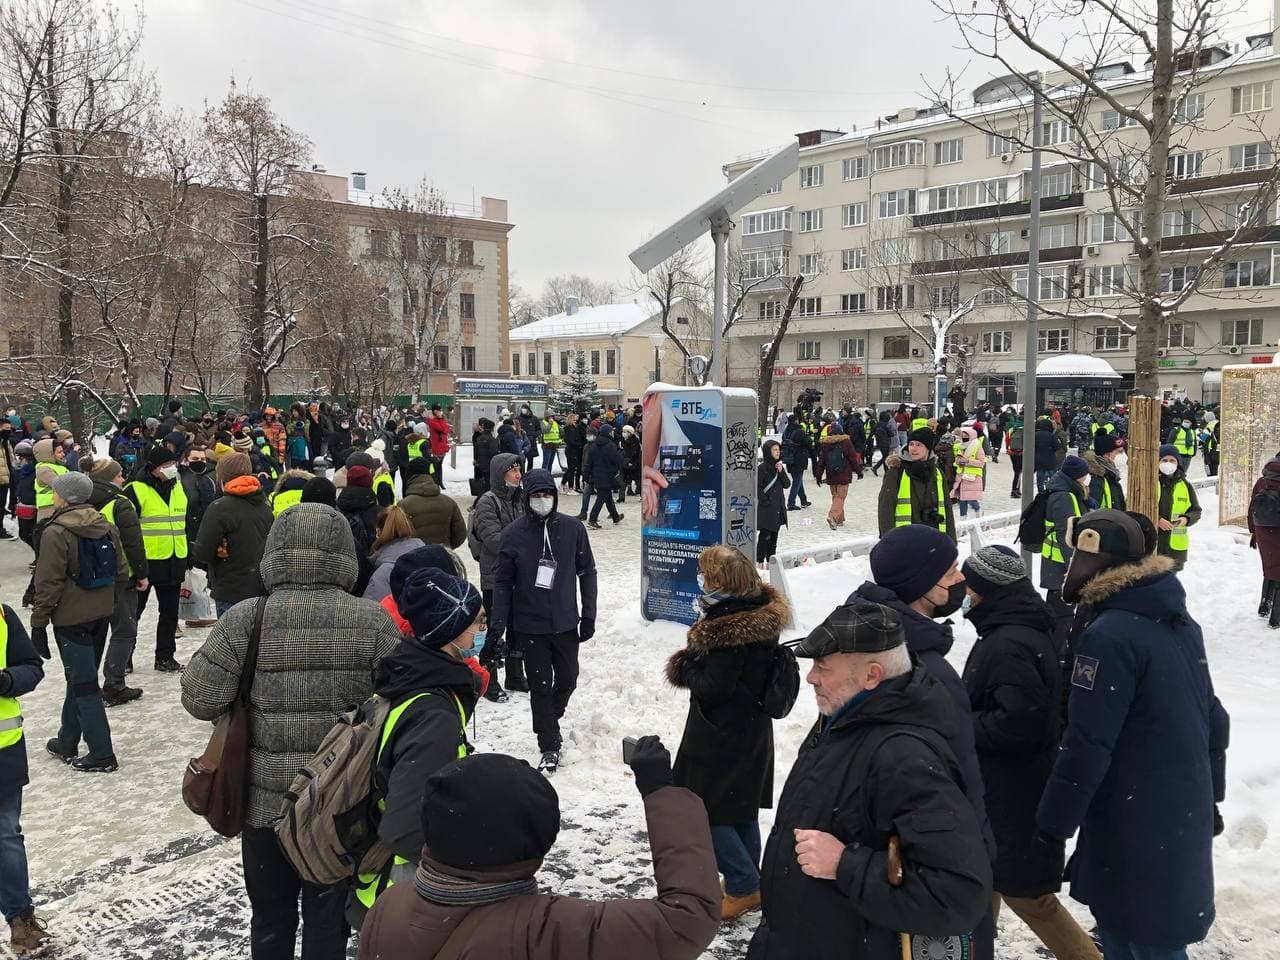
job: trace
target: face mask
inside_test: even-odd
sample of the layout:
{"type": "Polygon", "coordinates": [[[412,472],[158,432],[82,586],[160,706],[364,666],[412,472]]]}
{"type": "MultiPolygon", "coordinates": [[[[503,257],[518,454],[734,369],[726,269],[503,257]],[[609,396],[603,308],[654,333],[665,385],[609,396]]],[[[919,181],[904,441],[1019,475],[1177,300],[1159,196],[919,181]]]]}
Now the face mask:
{"type": "Polygon", "coordinates": [[[529,499],[530,507],[534,513],[541,517],[545,517],[551,513],[553,508],[553,504],[551,498],[540,497],[529,499]]]}
{"type": "Polygon", "coordinates": [[[1169,476],[1174,474],[1178,469],[1178,465],[1172,462],[1162,461],[1159,465],[1159,471],[1164,475],[1169,476]]]}
{"type": "Polygon", "coordinates": [[[505,481],[505,485],[508,490],[516,490],[520,488],[521,484],[518,482],[513,483],[509,481],[505,481]]]}
{"type": "Polygon", "coordinates": [[[948,598],[946,602],[935,607],[933,617],[942,618],[949,616],[960,609],[967,595],[965,583],[961,581],[948,587],[948,598]]]}
{"type": "Polygon", "coordinates": [[[348,430],[350,426],[349,423],[340,423],[340,429],[344,430],[348,430]]]}
{"type": "Polygon", "coordinates": [[[462,649],[454,645],[458,651],[461,659],[467,659],[479,656],[485,645],[487,634],[487,630],[480,630],[474,635],[472,648],[466,649],[462,649]]]}
{"type": "Polygon", "coordinates": [[[1192,424],[1188,421],[1183,421],[1182,423],[1182,427],[1185,428],[1190,428],[1192,424]]]}
{"type": "Polygon", "coordinates": [[[206,461],[193,461],[188,464],[190,470],[195,473],[203,473],[207,466],[206,461]]]}
{"type": "Polygon", "coordinates": [[[178,467],[174,464],[170,464],[161,468],[160,471],[162,478],[168,480],[172,480],[176,478],[178,474],[178,467]]]}

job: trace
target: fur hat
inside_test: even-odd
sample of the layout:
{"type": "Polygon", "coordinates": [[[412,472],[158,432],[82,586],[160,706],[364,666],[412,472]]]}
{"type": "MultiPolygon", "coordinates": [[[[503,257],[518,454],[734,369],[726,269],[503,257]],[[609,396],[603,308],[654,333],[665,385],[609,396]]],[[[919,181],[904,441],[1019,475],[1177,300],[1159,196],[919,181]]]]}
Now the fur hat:
{"type": "Polygon", "coordinates": [[[1075,603],[1088,582],[1109,569],[1126,564],[1137,564],[1155,551],[1158,539],[1155,527],[1145,515],[1131,511],[1097,510],[1082,516],[1069,518],[1065,540],[1073,552],[1063,581],[1062,596],[1069,603],[1075,603]]]}

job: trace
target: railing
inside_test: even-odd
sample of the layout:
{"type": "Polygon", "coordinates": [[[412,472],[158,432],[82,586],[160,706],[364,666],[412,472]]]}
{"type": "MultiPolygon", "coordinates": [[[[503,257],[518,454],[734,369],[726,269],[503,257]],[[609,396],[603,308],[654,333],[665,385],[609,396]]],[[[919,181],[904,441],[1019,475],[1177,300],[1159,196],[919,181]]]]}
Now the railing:
{"type": "MultiPolygon", "coordinates": [[[[987,255],[912,263],[911,271],[914,276],[980,270],[998,269],[1027,265],[1029,261],[1029,251],[1013,251],[1003,254],[987,255]]],[[[1059,263],[1083,259],[1083,251],[1080,245],[1040,250],[1040,262],[1045,263],[1059,263]]]]}

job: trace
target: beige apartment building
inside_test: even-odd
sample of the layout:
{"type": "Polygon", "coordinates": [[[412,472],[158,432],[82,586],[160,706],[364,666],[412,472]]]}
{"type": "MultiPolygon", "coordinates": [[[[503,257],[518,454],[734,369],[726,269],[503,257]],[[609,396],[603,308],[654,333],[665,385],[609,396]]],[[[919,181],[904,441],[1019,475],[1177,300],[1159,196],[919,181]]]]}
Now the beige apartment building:
{"type": "MultiPolygon", "coordinates": [[[[1016,77],[1001,77],[977,87],[970,105],[906,107],[863,130],[800,133],[800,169],[737,214],[732,240],[747,276],[773,278],[755,289],[730,337],[728,382],[755,385],[761,347],[776,331],[788,276],[807,277],[775,367],[774,402],[789,407],[806,386],[824,392],[823,403],[932,400],[932,351],[903,325],[892,307],[918,317],[931,308],[943,316],[975,295],[975,306],[948,338],[948,380],[964,372],[969,402],[1022,402],[1026,349],[1026,303],[1016,296],[1027,289],[1032,154],[1017,141],[1030,142],[1031,93],[1016,77]]],[[[1280,60],[1268,35],[1199,51],[1196,85],[1179,105],[1162,242],[1166,291],[1181,291],[1207,256],[1247,216],[1257,225],[1256,242],[1233,250],[1163,331],[1159,363],[1162,388],[1209,400],[1217,399],[1222,365],[1271,362],[1280,333],[1280,237],[1275,203],[1252,203],[1275,177],[1277,135],[1280,131],[1280,60]]],[[[1117,221],[1100,168],[1078,158],[1078,131],[1046,109],[1041,194],[1038,352],[1042,361],[1078,353],[1107,360],[1118,376],[1106,384],[1120,394],[1133,382],[1133,341],[1122,320],[1136,315],[1136,301],[1123,293],[1135,263],[1134,243],[1117,221]]],[[[1122,104],[1140,103],[1150,84],[1143,64],[1120,62],[1097,69],[1122,104]]],[[[1119,145],[1134,140],[1117,112],[1097,101],[1084,121],[1096,135],[1119,145]]],[[[746,156],[723,166],[730,180],[760,159],[746,156]]],[[[1079,402],[1092,396],[1068,385],[1065,394],[1079,402]]],[[[1066,78],[1047,75],[1048,91],[1066,78]]]]}

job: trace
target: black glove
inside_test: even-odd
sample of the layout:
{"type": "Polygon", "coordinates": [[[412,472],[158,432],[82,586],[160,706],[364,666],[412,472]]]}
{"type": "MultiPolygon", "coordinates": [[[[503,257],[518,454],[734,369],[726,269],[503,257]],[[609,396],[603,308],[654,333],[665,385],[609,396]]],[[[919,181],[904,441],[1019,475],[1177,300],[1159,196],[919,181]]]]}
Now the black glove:
{"type": "Polygon", "coordinates": [[[487,630],[485,640],[485,649],[494,651],[492,655],[496,658],[500,655],[504,658],[507,650],[507,645],[504,638],[505,632],[504,628],[494,629],[491,625],[487,630]]]}
{"type": "Polygon", "coordinates": [[[48,641],[47,628],[43,627],[33,627],[31,631],[31,639],[36,650],[43,659],[47,660],[51,659],[51,653],[48,641]]]}
{"type": "Polygon", "coordinates": [[[1216,837],[1222,834],[1225,829],[1225,823],[1221,815],[1218,805],[1215,802],[1213,812],[1213,836],[1216,837]]]}
{"type": "Polygon", "coordinates": [[[589,641],[594,636],[595,630],[595,619],[583,618],[580,620],[579,639],[580,643],[589,641]]]}
{"type": "Polygon", "coordinates": [[[0,670],[0,696],[7,696],[12,689],[13,685],[12,675],[8,669],[0,670]]]}
{"type": "Polygon", "coordinates": [[[672,784],[673,780],[670,753],[663,745],[659,737],[651,735],[641,737],[635,746],[630,765],[633,771],[637,788],[644,799],[655,791],[672,784]]]}

